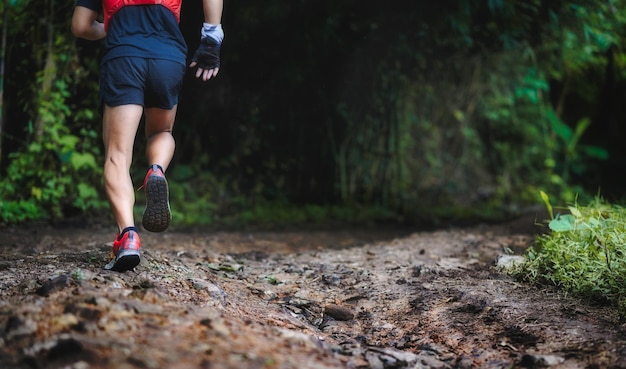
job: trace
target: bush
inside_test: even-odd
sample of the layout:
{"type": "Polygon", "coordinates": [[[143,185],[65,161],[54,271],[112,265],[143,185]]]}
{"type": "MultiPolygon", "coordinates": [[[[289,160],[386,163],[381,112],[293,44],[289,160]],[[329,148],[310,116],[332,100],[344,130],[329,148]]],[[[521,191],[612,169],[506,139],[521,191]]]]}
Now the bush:
{"type": "Polygon", "coordinates": [[[551,233],[538,237],[534,246],[526,252],[526,260],[513,273],[523,280],[556,286],[568,292],[595,302],[608,303],[618,306],[621,316],[626,317],[626,209],[618,205],[610,204],[598,197],[587,206],[574,205],[567,207],[567,213],[553,215],[551,206],[546,195],[543,195],[552,218],[548,224],[551,233]]]}

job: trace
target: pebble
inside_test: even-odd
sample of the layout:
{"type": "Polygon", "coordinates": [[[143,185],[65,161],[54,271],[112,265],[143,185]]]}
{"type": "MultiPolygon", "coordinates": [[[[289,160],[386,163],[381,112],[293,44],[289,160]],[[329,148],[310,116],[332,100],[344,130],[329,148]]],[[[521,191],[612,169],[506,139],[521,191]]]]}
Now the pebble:
{"type": "Polygon", "coordinates": [[[80,342],[73,338],[59,340],[50,350],[47,355],[47,359],[53,360],[66,357],[70,357],[74,355],[83,351],[83,346],[80,342]]]}
{"type": "Polygon", "coordinates": [[[57,330],[64,330],[76,325],[80,322],[74,314],[67,313],[59,316],[55,317],[51,320],[52,327],[57,330]]]}
{"type": "Polygon", "coordinates": [[[208,290],[209,288],[209,282],[206,281],[202,279],[196,278],[190,278],[189,281],[194,289],[199,290],[208,290]]]}
{"type": "Polygon", "coordinates": [[[347,321],[352,320],[354,316],[353,312],[349,308],[333,304],[327,304],[324,309],[324,314],[333,318],[337,320],[343,321],[347,321]]]}
{"type": "Polygon", "coordinates": [[[555,366],[563,363],[565,360],[564,358],[554,355],[525,354],[522,358],[520,365],[526,368],[539,368],[555,366]]]}
{"type": "Polygon", "coordinates": [[[524,256],[516,255],[500,255],[497,260],[496,265],[498,269],[503,270],[510,270],[524,263],[525,259],[524,256]]]}
{"type": "Polygon", "coordinates": [[[55,292],[59,291],[69,286],[68,281],[68,276],[64,274],[48,280],[40,287],[36,291],[36,293],[41,296],[47,297],[51,294],[55,292]]]}

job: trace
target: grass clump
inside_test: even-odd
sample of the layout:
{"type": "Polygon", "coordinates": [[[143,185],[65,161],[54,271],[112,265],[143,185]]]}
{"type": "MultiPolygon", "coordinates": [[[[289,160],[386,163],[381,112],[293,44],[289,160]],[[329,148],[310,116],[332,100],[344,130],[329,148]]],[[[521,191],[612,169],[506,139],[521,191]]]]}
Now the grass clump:
{"type": "Polygon", "coordinates": [[[541,193],[551,218],[548,224],[550,233],[537,237],[534,246],[527,251],[525,260],[513,273],[523,280],[554,285],[579,297],[586,298],[596,302],[613,304],[618,307],[621,318],[626,317],[626,209],[614,204],[610,204],[598,197],[586,206],[576,204],[567,208],[564,214],[554,214],[547,195],[541,193]]]}

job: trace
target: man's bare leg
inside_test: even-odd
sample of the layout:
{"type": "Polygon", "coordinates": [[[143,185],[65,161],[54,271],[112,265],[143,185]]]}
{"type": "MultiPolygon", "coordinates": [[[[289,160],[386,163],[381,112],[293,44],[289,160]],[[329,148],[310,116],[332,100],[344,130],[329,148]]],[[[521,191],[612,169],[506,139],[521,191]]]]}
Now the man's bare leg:
{"type": "Polygon", "coordinates": [[[146,119],[145,134],[147,139],[146,150],[146,156],[147,160],[150,165],[155,164],[160,165],[165,172],[173,157],[175,149],[175,141],[172,135],[172,132],[176,116],[177,106],[174,106],[173,109],[168,110],[156,108],[149,108],[145,110],[146,119]]]}
{"type": "Polygon", "coordinates": [[[174,154],[175,147],[175,143],[172,132],[176,111],[176,106],[172,110],[167,110],[154,108],[146,109],[146,135],[147,139],[146,152],[146,156],[148,161],[151,166],[144,180],[144,187],[146,198],[146,207],[143,214],[142,221],[143,227],[147,230],[153,232],[162,232],[168,228],[171,220],[171,212],[169,204],[169,188],[164,173],[171,161],[174,154]]]}
{"type": "Polygon", "coordinates": [[[135,201],[134,189],[130,173],[133,155],[133,149],[135,138],[143,112],[143,107],[139,105],[123,105],[114,107],[105,106],[103,122],[103,138],[105,151],[104,174],[105,190],[112,208],[112,212],[120,232],[124,229],[135,225],[133,214],[133,209],[135,201]]]}

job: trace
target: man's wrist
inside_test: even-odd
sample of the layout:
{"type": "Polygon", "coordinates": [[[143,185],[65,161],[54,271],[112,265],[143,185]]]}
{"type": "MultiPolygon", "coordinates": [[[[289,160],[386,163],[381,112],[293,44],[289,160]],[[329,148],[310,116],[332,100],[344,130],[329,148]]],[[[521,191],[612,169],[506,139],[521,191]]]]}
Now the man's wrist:
{"type": "Polygon", "coordinates": [[[204,22],[201,31],[201,38],[209,37],[215,41],[219,44],[221,44],[224,37],[224,33],[221,24],[216,25],[204,22]]]}

